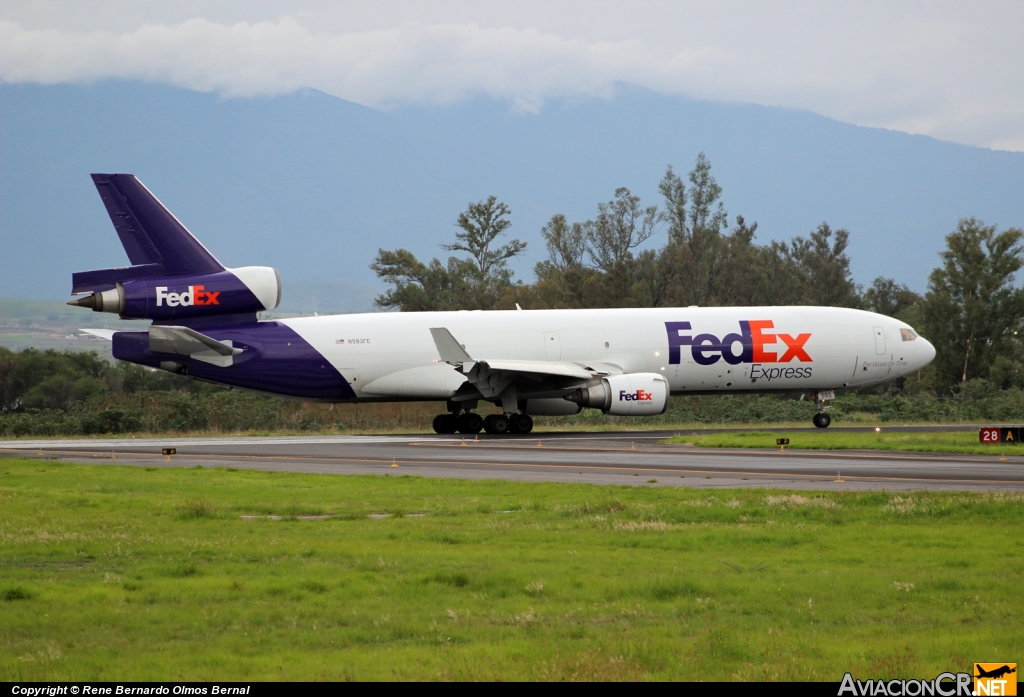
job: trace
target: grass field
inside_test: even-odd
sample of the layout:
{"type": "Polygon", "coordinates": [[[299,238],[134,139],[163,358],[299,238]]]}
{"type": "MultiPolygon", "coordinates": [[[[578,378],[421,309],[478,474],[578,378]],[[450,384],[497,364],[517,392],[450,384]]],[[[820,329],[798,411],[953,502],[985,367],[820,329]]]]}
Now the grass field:
{"type": "Polygon", "coordinates": [[[1015,661],[1023,655],[1021,584],[1024,580],[1024,496],[991,494],[795,493],[759,490],[713,491],[651,486],[623,487],[388,477],[312,475],[205,469],[169,469],[69,465],[53,461],[0,459],[0,680],[514,679],[753,679],[838,680],[847,669],[860,677],[930,677],[942,670],[967,670],[973,661],[1015,661]]]}
{"type": "Polygon", "coordinates": [[[853,449],[986,454],[991,455],[1024,455],[1024,446],[1008,445],[980,445],[977,431],[959,432],[887,432],[846,432],[831,430],[815,432],[788,432],[783,428],[771,431],[759,430],[723,434],[685,435],[664,439],[664,443],[688,444],[703,447],[732,448],[768,448],[777,449],[776,438],[789,438],[790,442],[786,447],[790,449],[810,449],[833,450],[853,449]]]}

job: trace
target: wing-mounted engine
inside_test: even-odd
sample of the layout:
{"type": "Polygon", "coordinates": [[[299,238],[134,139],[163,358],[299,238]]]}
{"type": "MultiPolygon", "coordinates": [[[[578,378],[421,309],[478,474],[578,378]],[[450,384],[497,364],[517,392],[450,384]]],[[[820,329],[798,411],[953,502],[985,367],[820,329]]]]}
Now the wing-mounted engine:
{"type": "Polygon", "coordinates": [[[599,381],[575,391],[565,398],[584,407],[597,408],[607,414],[625,416],[657,415],[663,413],[668,407],[669,387],[667,381],[663,376],[653,373],[634,373],[603,377],[599,381]]]}

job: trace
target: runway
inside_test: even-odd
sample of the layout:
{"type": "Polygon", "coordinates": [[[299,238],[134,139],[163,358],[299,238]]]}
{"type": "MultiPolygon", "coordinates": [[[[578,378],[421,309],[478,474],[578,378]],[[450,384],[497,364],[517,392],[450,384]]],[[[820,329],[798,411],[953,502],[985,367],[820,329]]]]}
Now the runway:
{"type": "Polygon", "coordinates": [[[1004,461],[994,456],[868,451],[841,451],[710,449],[658,443],[676,431],[601,433],[543,433],[517,437],[409,435],[395,436],[316,436],[0,441],[0,456],[40,457],[78,463],[134,465],[154,467],[217,467],[310,473],[400,475],[453,478],[572,482],[612,485],[679,486],[707,488],[756,487],[838,490],[939,490],[1024,491],[1024,456],[1009,456],[1004,461]],[[176,448],[176,455],[162,456],[162,448],[176,448]]]}

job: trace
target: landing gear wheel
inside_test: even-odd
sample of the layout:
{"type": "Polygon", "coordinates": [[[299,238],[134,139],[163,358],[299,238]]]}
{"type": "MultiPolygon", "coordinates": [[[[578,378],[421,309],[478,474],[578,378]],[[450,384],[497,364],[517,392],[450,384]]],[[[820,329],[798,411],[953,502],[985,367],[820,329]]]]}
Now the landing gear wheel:
{"type": "Polygon", "coordinates": [[[442,414],[435,417],[433,421],[433,428],[436,433],[441,434],[452,434],[456,432],[458,425],[458,419],[456,415],[452,414],[442,414]]]}
{"type": "Polygon", "coordinates": [[[477,434],[483,429],[484,423],[483,418],[477,414],[469,412],[464,412],[458,418],[458,432],[465,434],[477,434]]]}
{"type": "Polygon", "coordinates": [[[531,432],[534,424],[532,418],[526,414],[517,414],[509,417],[510,425],[510,429],[512,433],[519,433],[526,434],[531,432]]]}
{"type": "Polygon", "coordinates": [[[831,422],[831,418],[829,414],[824,412],[820,412],[815,414],[813,418],[813,424],[818,428],[827,428],[831,422]]]}
{"type": "Polygon", "coordinates": [[[492,414],[485,418],[483,426],[487,433],[494,434],[505,434],[509,432],[510,428],[509,418],[502,414],[492,414]]]}

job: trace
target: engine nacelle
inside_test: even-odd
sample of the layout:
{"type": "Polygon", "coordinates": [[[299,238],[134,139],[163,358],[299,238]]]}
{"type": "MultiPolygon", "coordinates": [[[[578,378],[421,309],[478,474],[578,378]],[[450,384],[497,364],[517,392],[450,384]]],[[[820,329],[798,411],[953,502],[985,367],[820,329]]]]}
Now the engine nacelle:
{"type": "Polygon", "coordinates": [[[112,312],[129,319],[172,320],[208,316],[259,312],[277,307],[281,297],[281,285],[279,273],[271,267],[243,267],[202,275],[153,276],[129,279],[117,283],[113,289],[94,292],[68,304],[90,308],[98,312],[112,312]]]}
{"type": "Polygon", "coordinates": [[[534,416],[565,416],[578,414],[582,408],[581,404],[558,397],[556,398],[549,398],[529,399],[525,400],[525,408],[524,413],[534,416]]]}
{"type": "Polygon", "coordinates": [[[577,403],[584,407],[599,408],[606,414],[626,416],[644,416],[664,413],[668,405],[669,389],[667,381],[663,376],[653,373],[635,373],[602,378],[600,382],[580,389],[568,396],[569,400],[577,403]]]}

